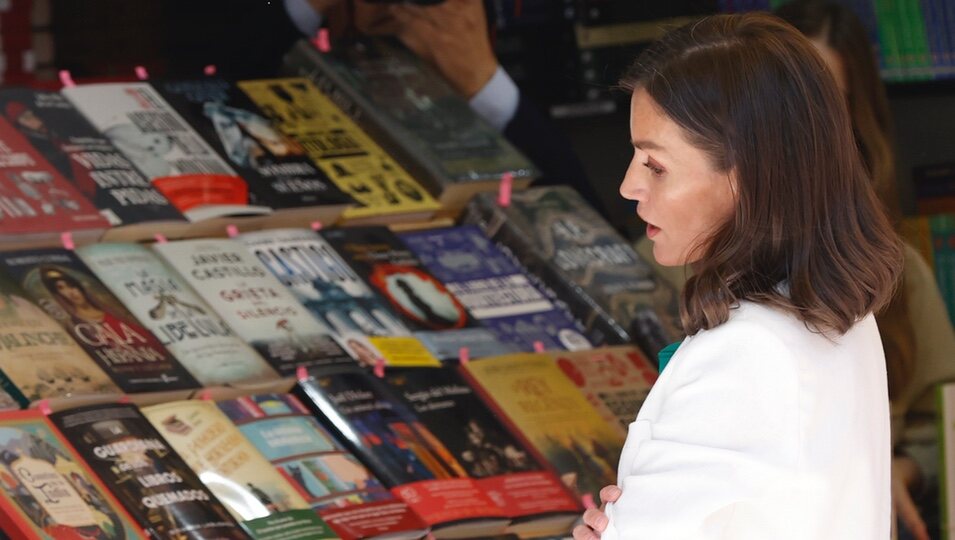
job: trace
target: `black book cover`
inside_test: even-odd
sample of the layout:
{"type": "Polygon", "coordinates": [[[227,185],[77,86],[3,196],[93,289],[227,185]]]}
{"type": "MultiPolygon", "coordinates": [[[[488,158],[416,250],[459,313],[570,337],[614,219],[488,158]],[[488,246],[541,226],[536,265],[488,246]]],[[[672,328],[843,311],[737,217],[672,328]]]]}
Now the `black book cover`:
{"type": "Polygon", "coordinates": [[[340,190],[311,161],[300,144],[277,129],[268,117],[241,91],[232,83],[218,78],[150,82],[163,97],[249,184],[250,203],[279,208],[353,204],[352,200],[340,190]]]}
{"type": "Polygon", "coordinates": [[[74,252],[64,249],[45,249],[3,253],[0,262],[33,300],[70,333],[73,338],[113,380],[124,392],[131,393],[185,390],[197,388],[198,383],[161,344],[94,275],[74,252]]]}
{"type": "Polygon", "coordinates": [[[50,419],[134,518],[153,538],[167,538],[180,540],[249,539],[241,527],[182,459],[135,406],[127,404],[104,404],[72,409],[52,414],[50,419]]]}
{"type": "Polygon", "coordinates": [[[384,383],[372,375],[358,368],[321,368],[309,371],[314,377],[299,382],[294,392],[297,396],[335,436],[389,488],[418,481],[463,477],[467,474],[447,449],[425,427],[399,396],[394,394],[384,383]]]}
{"type": "Polygon", "coordinates": [[[37,91],[25,88],[5,88],[0,91],[0,107],[6,119],[67,179],[88,199],[95,205],[113,227],[149,221],[184,221],[183,217],[119,151],[73,107],[71,103],[57,92],[37,91]]]}

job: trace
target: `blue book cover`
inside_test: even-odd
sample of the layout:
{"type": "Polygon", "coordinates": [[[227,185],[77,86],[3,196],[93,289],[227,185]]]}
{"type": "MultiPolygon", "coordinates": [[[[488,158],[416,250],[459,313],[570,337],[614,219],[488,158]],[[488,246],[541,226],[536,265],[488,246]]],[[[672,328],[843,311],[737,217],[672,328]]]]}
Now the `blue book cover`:
{"type": "Polygon", "coordinates": [[[512,344],[525,351],[532,351],[536,341],[540,341],[547,349],[577,350],[590,348],[591,344],[582,333],[582,329],[570,314],[553,303],[543,291],[536,286],[522,268],[497,247],[474,225],[406,233],[401,237],[432,274],[440,280],[461,302],[469,312],[502,341],[512,344]]]}

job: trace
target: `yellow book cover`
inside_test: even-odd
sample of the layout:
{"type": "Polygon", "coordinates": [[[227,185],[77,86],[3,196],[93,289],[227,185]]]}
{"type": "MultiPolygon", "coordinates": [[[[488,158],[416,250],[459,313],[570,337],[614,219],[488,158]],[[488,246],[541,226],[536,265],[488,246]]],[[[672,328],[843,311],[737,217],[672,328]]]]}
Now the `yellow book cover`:
{"type": "Polygon", "coordinates": [[[281,131],[297,140],[305,149],[308,155],[338,187],[362,205],[345,211],[345,219],[359,219],[385,214],[396,214],[416,212],[433,212],[441,207],[423,187],[329,99],[308,80],[303,78],[274,79],[242,81],[237,84],[278,126],[281,131]]]}
{"type": "Polygon", "coordinates": [[[616,483],[616,468],[625,438],[597,412],[587,399],[563,373],[549,354],[514,354],[476,360],[465,365],[463,370],[487,403],[557,471],[562,481],[579,496],[590,494],[596,501],[599,490],[607,485],[616,483]]]}

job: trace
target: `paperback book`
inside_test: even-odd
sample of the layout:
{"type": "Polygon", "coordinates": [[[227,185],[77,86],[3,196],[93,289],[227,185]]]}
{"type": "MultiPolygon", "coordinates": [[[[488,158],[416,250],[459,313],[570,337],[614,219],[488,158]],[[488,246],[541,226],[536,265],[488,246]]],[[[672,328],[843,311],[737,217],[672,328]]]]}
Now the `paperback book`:
{"type": "Polygon", "coordinates": [[[0,526],[11,538],[38,540],[80,539],[87,540],[139,540],[147,538],[145,534],[115,499],[109,490],[88,468],[67,441],[38,410],[3,412],[0,417],[0,526]]]}
{"type": "Polygon", "coordinates": [[[360,205],[346,210],[344,216],[346,220],[354,222],[388,220],[424,221],[440,207],[426,190],[329,99],[304,78],[289,78],[246,81],[237,84],[284,133],[299,143],[314,163],[344,192],[360,205]]]}
{"type": "Polygon", "coordinates": [[[584,324],[592,344],[618,344],[637,343],[647,356],[653,356],[665,346],[683,337],[677,306],[677,294],[633,249],[612,227],[571,188],[559,186],[535,188],[513,194],[510,205],[502,208],[491,194],[477,195],[469,204],[463,222],[479,225],[492,240],[512,253],[530,273],[535,274],[567,304],[572,314],[584,324]]]}
{"type": "Polygon", "coordinates": [[[153,248],[222,318],[238,335],[247,342],[283,377],[294,375],[298,366],[310,367],[354,362],[332,336],[328,327],[313,317],[271,273],[238,241],[229,239],[202,239],[153,244],[153,248]]]}
{"type": "MultiPolygon", "coordinates": [[[[326,206],[336,206],[338,215],[352,200],[335,186],[324,173],[313,164],[299,143],[273,126],[271,120],[241,91],[234,84],[214,77],[193,80],[155,81],[150,83],[166,100],[240,175],[248,183],[250,203],[280,209],[326,206]]],[[[311,208],[312,215],[319,213],[319,208],[311,208]]],[[[329,222],[338,218],[334,216],[325,216],[329,222]]]]}
{"type": "Polygon", "coordinates": [[[385,384],[374,376],[357,368],[329,368],[311,371],[308,378],[301,379],[295,390],[296,394],[324,425],[348,450],[362,461],[383,484],[399,497],[440,534],[446,535],[455,530],[462,536],[482,536],[501,532],[509,521],[504,512],[467,474],[466,470],[453,454],[385,384]]]}
{"type": "Polygon", "coordinates": [[[369,288],[324,239],[312,231],[304,229],[273,229],[242,234],[239,238],[259,261],[275,275],[306,309],[328,326],[356,359],[362,364],[372,368],[380,357],[389,365],[437,365],[437,361],[420,342],[411,337],[408,329],[369,288]]]}
{"type": "Polygon", "coordinates": [[[336,537],[293,487],[243,435],[217,407],[214,402],[206,400],[189,400],[166,403],[143,408],[142,412],[170,445],[199,477],[207,487],[238,521],[258,540],[279,540],[285,538],[332,539],[336,537]]]}
{"type": "Polygon", "coordinates": [[[525,536],[555,536],[568,533],[582,511],[569,490],[497,419],[453,366],[440,368],[418,368],[389,372],[387,382],[400,393],[411,406],[424,426],[437,436],[480,487],[492,497],[512,520],[508,532],[519,532],[525,536]]]}
{"type": "Polygon", "coordinates": [[[102,282],[160,341],[203,386],[228,385],[260,382],[277,378],[277,374],[254,349],[232,331],[231,327],[200,297],[185,280],[169,267],[148,247],[138,244],[116,243],[100,243],[78,248],[77,253],[102,282]]]}
{"type": "Polygon", "coordinates": [[[91,84],[67,87],[62,90],[63,95],[139,169],[152,182],[153,186],[192,221],[229,214],[260,214],[269,212],[268,208],[249,205],[248,186],[149,84],[138,82],[91,84]]]}
{"type": "Polygon", "coordinates": [[[556,365],[551,357],[545,354],[516,354],[470,362],[462,367],[462,372],[492,410],[512,427],[512,433],[521,436],[529,447],[556,471],[562,481],[578,498],[588,494],[596,501],[601,488],[616,483],[616,469],[625,438],[616,428],[607,423],[556,365]]]}
{"type": "Polygon", "coordinates": [[[113,394],[118,397],[120,391],[110,379],[61,326],[39,307],[30,301],[28,295],[6,273],[0,273],[0,410],[23,408],[41,399],[54,399],[113,394]]]}
{"type": "Polygon", "coordinates": [[[519,265],[497,248],[476,226],[469,226],[435,229],[402,234],[401,239],[417,255],[428,270],[447,287],[469,312],[500,339],[526,352],[533,352],[536,342],[547,349],[571,350],[590,349],[590,343],[582,333],[583,329],[566,310],[554,304],[541,289],[536,286],[519,265]]]}
{"type": "Polygon", "coordinates": [[[100,404],[55,413],[49,418],[99,478],[109,485],[110,491],[152,538],[246,540],[248,536],[211,492],[133,404],[100,404]]]}
{"type": "Polygon", "coordinates": [[[376,538],[421,538],[428,528],[407,505],[394,497],[374,475],[341,446],[317,421],[297,398],[288,394],[260,394],[219,402],[219,407],[259,451],[263,454],[337,534],[344,539],[376,538]]]}
{"type": "Polygon", "coordinates": [[[0,91],[0,105],[6,118],[50,164],[86,198],[91,201],[110,225],[109,237],[142,237],[153,229],[169,230],[184,226],[183,216],[136,169],[129,161],[58,92],[39,91],[23,88],[5,88],[0,91]]]}
{"type": "Polygon", "coordinates": [[[59,323],[114,382],[126,393],[161,392],[187,392],[200,386],[187,370],[167,351],[158,338],[137,320],[126,308],[94,275],[73,251],[60,248],[2,253],[0,264],[15,278],[26,293],[55,320],[59,323]]]}

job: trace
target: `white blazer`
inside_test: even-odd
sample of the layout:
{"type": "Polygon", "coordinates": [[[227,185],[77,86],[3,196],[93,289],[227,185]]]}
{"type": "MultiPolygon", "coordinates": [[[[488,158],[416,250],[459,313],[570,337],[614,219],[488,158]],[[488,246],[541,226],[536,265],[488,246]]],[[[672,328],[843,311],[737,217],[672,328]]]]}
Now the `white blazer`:
{"type": "Polygon", "coordinates": [[[743,302],[723,325],[686,338],[660,376],[630,429],[619,463],[618,480],[623,496],[605,509],[610,522],[601,540],[715,540],[885,540],[890,534],[890,432],[885,360],[877,327],[871,314],[853,326],[845,335],[831,338],[812,332],[794,316],[758,304],[743,302]]]}

